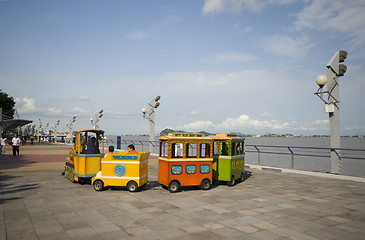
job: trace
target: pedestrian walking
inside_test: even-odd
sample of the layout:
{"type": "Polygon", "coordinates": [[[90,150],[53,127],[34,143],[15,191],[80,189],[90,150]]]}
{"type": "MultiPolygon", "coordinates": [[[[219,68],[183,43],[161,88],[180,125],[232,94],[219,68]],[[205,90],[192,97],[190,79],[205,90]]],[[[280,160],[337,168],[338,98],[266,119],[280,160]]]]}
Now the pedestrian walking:
{"type": "Polygon", "coordinates": [[[4,134],[2,134],[0,141],[0,153],[1,155],[5,155],[5,151],[6,139],[4,134]]]}
{"type": "Polygon", "coordinates": [[[16,152],[19,156],[19,149],[21,142],[20,138],[19,138],[17,133],[15,133],[13,138],[12,141],[13,152],[13,156],[16,156],[16,152]]]}

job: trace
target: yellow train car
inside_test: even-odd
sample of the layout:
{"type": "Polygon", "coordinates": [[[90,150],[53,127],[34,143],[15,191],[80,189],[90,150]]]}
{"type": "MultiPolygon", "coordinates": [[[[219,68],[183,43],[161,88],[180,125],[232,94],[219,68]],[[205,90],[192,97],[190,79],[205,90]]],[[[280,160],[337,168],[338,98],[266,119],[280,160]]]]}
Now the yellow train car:
{"type": "Polygon", "coordinates": [[[70,149],[69,156],[66,160],[64,172],[66,178],[73,182],[81,182],[86,183],[90,182],[91,178],[95,176],[100,170],[101,166],[101,160],[104,155],[104,131],[97,129],[87,129],[74,132],[73,147],[74,148],[70,149]]]}
{"type": "Polygon", "coordinates": [[[133,192],[137,191],[139,187],[143,186],[147,183],[148,177],[148,162],[149,152],[141,152],[134,154],[123,151],[121,152],[108,153],[101,161],[101,168],[99,172],[91,180],[95,190],[100,191],[109,186],[126,186],[129,191],[133,192]]]}

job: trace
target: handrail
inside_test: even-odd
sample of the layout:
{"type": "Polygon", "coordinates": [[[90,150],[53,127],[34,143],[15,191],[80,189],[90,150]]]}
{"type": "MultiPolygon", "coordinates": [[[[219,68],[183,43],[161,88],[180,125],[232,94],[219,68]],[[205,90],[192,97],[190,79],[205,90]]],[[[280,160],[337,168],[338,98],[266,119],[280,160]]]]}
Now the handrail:
{"type": "MultiPolygon", "coordinates": [[[[282,148],[291,148],[308,149],[326,150],[330,150],[333,149],[333,148],[327,147],[326,148],[322,147],[311,147],[295,146],[291,146],[273,145],[267,145],[249,144],[244,145],[246,146],[250,146],[265,147],[282,148]]],[[[361,151],[365,152],[365,149],[359,149],[341,148],[334,148],[336,150],[342,151],[340,150],[357,151],[361,151]]]]}
{"type": "Polygon", "coordinates": [[[365,160],[365,157],[347,156],[344,155],[346,154],[340,154],[341,151],[351,151],[364,152],[365,155],[365,149],[361,149],[343,148],[335,148],[325,147],[327,148],[321,147],[312,147],[292,146],[284,146],[264,145],[252,145],[246,144],[246,147],[253,147],[257,150],[255,151],[251,151],[246,149],[246,152],[257,152],[271,154],[295,155],[302,156],[323,157],[328,157],[328,155],[319,155],[300,153],[296,153],[291,149],[297,149],[318,150],[328,150],[328,152],[334,151],[343,159],[352,159],[365,160]],[[258,148],[276,148],[287,149],[291,152],[289,153],[284,152],[262,151],[258,148]]]}
{"type": "MultiPolygon", "coordinates": [[[[299,165],[297,160],[296,162],[294,157],[305,157],[326,158],[330,159],[331,152],[335,152],[339,156],[340,160],[365,160],[365,149],[341,148],[319,147],[295,146],[273,145],[247,144],[245,146],[245,153],[257,154],[257,163],[261,166],[264,158],[263,154],[272,154],[279,155],[292,156],[288,163],[287,167],[294,169],[295,165],[299,165]]],[[[153,153],[158,153],[158,146],[159,141],[157,140],[153,141],[145,140],[129,139],[131,140],[124,139],[120,139],[120,147],[125,147],[132,143],[136,145],[136,147],[140,146],[140,151],[146,151],[143,149],[149,150],[149,146],[152,144],[154,150],[153,153]]],[[[117,144],[118,146],[118,141],[115,139],[107,139],[107,143],[117,144]]]]}

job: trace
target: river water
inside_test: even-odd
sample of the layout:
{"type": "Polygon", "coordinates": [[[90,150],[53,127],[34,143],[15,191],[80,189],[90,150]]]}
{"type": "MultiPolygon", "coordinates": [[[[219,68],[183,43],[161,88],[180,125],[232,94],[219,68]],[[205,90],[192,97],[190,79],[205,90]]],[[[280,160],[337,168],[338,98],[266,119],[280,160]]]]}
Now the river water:
{"type": "MultiPolygon", "coordinates": [[[[248,164],[258,164],[268,166],[287,168],[292,168],[296,169],[323,172],[330,172],[331,168],[330,159],[330,149],[310,149],[294,148],[297,147],[325,148],[330,148],[330,137],[248,137],[245,142],[246,146],[246,157],[245,162],[248,164]],[[290,150],[296,154],[313,155],[315,156],[304,156],[294,155],[293,160],[290,150]],[[261,152],[275,152],[273,153],[262,153],[258,154],[257,149],[250,145],[256,145],[261,152]],[[260,147],[257,145],[274,146],[272,147],[260,147]]],[[[365,138],[341,137],[341,149],[358,149],[364,151],[341,150],[341,174],[346,175],[358,176],[365,177],[365,159],[355,159],[351,158],[365,158],[365,138]]],[[[121,136],[121,149],[127,149],[127,145],[134,144],[137,151],[149,151],[149,136],[121,136]]],[[[117,148],[117,136],[113,135],[107,136],[107,146],[112,145],[117,148]]],[[[157,136],[153,153],[158,153],[158,137],[157,136]]]]}

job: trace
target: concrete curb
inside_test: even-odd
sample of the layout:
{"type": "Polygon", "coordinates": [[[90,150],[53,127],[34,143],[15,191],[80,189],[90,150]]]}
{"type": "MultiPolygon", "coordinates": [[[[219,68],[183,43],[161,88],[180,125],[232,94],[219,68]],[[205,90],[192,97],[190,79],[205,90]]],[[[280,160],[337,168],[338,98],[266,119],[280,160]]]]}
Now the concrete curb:
{"type": "Polygon", "coordinates": [[[364,182],[365,184],[365,178],[352,176],[340,175],[333,174],[327,173],[316,172],[300,170],[273,167],[250,164],[246,164],[244,165],[250,168],[262,170],[267,170],[284,173],[292,173],[305,175],[322,177],[327,178],[338,179],[343,180],[347,180],[359,182],[364,182]]]}

